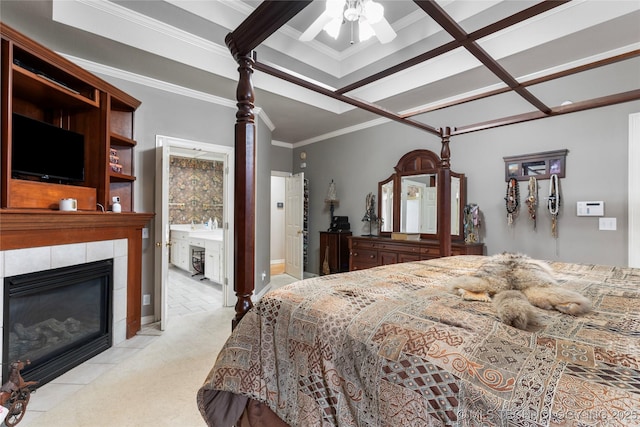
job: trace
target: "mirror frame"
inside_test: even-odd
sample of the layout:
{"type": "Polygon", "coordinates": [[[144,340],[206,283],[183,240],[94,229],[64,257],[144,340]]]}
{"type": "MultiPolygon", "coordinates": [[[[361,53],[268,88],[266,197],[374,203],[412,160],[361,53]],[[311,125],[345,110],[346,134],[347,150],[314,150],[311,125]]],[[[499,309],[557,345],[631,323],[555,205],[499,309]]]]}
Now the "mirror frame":
{"type": "Polygon", "coordinates": [[[458,211],[458,234],[449,233],[452,241],[464,241],[464,231],[463,227],[464,215],[464,207],[466,203],[466,182],[464,174],[450,171],[436,154],[429,150],[421,149],[409,152],[402,156],[394,168],[395,172],[384,180],[378,183],[378,217],[382,219],[382,191],[383,185],[393,182],[393,222],[392,231],[380,231],[379,235],[383,237],[391,237],[392,232],[399,232],[400,228],[401,190],[401,177],[426,174],[436,174],[438,184],[437,209],[437,230],[435,234],[427,233],[420,233],[420,239],[436,240],[445,234],[442,229],[443,225],[451,226],[451,221],[442,221],[445,216],[451,217],[451,191],[450,178],[454,176],[460,178],[460,203],[458,211]],[[442,185],[447,179],[449,185],[442,185]]]}

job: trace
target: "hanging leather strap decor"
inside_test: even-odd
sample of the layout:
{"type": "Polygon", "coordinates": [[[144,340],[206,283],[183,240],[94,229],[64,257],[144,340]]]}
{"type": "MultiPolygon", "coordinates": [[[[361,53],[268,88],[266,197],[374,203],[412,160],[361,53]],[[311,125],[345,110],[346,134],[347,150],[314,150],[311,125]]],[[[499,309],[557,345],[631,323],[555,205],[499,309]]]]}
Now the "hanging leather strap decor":
{"type": "Polygon", "coordinates": [[[528,196],[526,200],[526,203],[528,207],[529,216],[533,223],[534,230],[536,230],[537,221],[536,220],[536,215],[538,200],[538,187],[537,180],[534,176],[529,178],[528,192],[528,196]]]}
{"type": "Polygon", "coordinates": [[[518,181],[514,178],[510,178],[507,185],[505,200],[507,213],[507,221],[509,225],[513,224],[514,219],[518,212],[520,196],[519,195],[519,186],[518,181]]]}
{"type": "Polygon", "coordinates": [[[548,209],[552,217],[552,228],[551,226],[552,236],[556,239],[558,235],[557,230],[557,218],[559,213],[560,201],[560,196],[558,174],[553,174],[550,178],[550,182],[548,202],[548,209]]]}

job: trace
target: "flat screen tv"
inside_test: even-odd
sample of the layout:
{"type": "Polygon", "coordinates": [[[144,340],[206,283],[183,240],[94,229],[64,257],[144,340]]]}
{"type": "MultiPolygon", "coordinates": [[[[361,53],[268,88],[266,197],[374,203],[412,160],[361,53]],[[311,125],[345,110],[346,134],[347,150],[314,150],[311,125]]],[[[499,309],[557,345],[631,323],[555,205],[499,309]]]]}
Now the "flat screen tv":
{"type": "Polygon", "coordinates": [[[85,148],[84,135],[57,127],[13,112],[12,143],[12,177],[21,178],[38,177],[41,181],[63,183],[73,183],[85,181],[85,163],[84,156],[85,148]]]}

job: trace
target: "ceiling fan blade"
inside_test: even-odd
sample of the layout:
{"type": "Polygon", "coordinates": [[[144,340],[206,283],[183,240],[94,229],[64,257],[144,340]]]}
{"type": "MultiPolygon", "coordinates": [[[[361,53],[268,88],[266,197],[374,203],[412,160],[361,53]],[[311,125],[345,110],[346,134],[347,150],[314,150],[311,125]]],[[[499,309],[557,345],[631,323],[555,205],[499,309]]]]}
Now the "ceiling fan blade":
{"type": "Polygon", "coordinates": [[[333,18],[326,10],[303,32],[299,39],[301,41],[309,41],[313,40],[324,27],[324,26],[330,22],[333,18]]]}
{"type": "Polygon", "coordinates": [[[393,40],[397,35],[389,23],[384,17],[381,20],[375,23],[371,23],[370,25],[374,31],[377,38],[382,44],[387,43],[393,40]]]}

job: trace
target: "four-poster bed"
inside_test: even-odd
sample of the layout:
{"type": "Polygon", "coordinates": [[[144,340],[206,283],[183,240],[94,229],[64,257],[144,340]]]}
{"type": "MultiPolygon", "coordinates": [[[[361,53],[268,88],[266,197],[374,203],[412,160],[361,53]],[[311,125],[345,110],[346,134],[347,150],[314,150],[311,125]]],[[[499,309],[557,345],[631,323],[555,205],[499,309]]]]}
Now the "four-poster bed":
{"type": "MultiPolygon", "coordinates": [[[[225,41],[238,65],[239,79],[237,90],[238,111],[236,115],[235,136],[236,163],[235,176],[236,182],[235,195],[236,199],[235,222],[239,227],[236,231],[235,288],[237,299],[235,325],[251,307],[250,297],[254,288],[254,238],[255,148],[254,93],[251,77],[255,70],[269,74],[305,88],[397,122],[416,128],[440,137],[443,145],[441,155],[443,159],[450,159],[449,141],[452,137],[472,132],[627,102],[640,99],[640,88],[553,107],[544,104],[527,88],[640,56],[640,49],[604,58],[585,64],[525,81],[518,81],[478,44],[479,40],[563,5],[571,0],[543,1],[472,32],[468,33],[456,22],[433,0],[414,0],[416,4],[455,39],[449,42],[338,89],[332,90],[258,61],[253,50],[293,17],[310,4],[311,0],[272,1],[268,0],[263,2],[232,32],[227,35],[225,41]],[[480,93],[454,101],[443,102],[428,108],[421,108],[399,114],[365,101],[346,95],[351,91],[375,82],[416,65],[452,51],[463,47],[504,83],[504,87],[480,93]],[[434,127],[412,118],[427,112],[475,101],[508,92],[516,93],[536,109],[530,112],[467,125],[434,127]]],[[[446,236],[442,236],[443,253],[451,253],[447,248],[450,244],[446,236]]]]}
{"type": "MultiPolygon", "coordinates": [[[[225,41],[239,66],[236,124],[235,255],[236,329],[198,395],[199,408],[210,425],[232,425],[248,405],[253,411],[245,414],[241,425],[260,425],[250,419],[259,411],[273,417],[274,412],[292,426],[348,423],[382,425],[413,423],[420,425],[487,422],[496,426],[504,419],[537,425],[570,424],[579,419],[569,412],[588,407],[591,421],[617,417],[621,425],[632,425],[640,399],[637,393],[640,349],[632,344],[638,335],[640,275],[636,270],[555,263],[554,269],[563,283],[588,294],[594,301],[594,312],[583,319],[559,314],[549,315],[547,325],[536,335],[501,327],[483,303],[462,303],[445,291],[448,278],[471,273],[482,264],[482,256],[451,257],[450,217],[444,215],[439,241],[442,258],[425,262],[406,263],[308,280],[266,295],[252,311],[251,296],[254,288],[255,150],[254,95],[251,76],[255,69],[442,138],[442,183],[438,191],[449,192],[449,140],[456,135],[640,99],[640,88],[555,108],[545,104],[528,90],[528,86],[637,56],[640,50],[520,83],[476,42],[481,38],[559,6],[566,1],[544,1],[472,33],[465,32],[435,1],[414,1],[455,40],[341,89],[330,90],[257,61],[253,50],[311,1],[264,1],[225,41]],[[411,118],[427,110],[397,114],[367,102],[347,96],[348,92],[459,47],[466,49],[506,85],[502,88],[457,101],[463,103],[510,91],[519,95],[536,109],[532,112],[464,126],[436,128],[411,118]],[[490,341],[513,356],[509,363],[484,358],[483,349],[490,341]],[[613,371],[620,381],[596,381],[599,392],[586,396],[594,383],[585,377],[613,371]],[[598,393],[614,393],[616,405],[612,414],[612,401],[598,401],[598,393]],[[423,374],[434,382],[431,397],[424,393],[423,374]],[[405,375],[408,369],[417,369],[422,374],[405,375]],[[622,350],[622,342],[632,346],[622,350]]],[[[452,102],[431,108],[446,108],[452,102]]]]}

